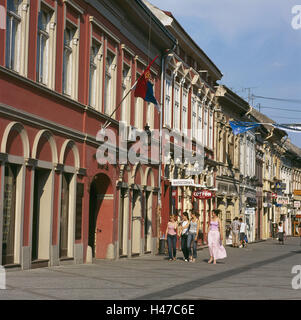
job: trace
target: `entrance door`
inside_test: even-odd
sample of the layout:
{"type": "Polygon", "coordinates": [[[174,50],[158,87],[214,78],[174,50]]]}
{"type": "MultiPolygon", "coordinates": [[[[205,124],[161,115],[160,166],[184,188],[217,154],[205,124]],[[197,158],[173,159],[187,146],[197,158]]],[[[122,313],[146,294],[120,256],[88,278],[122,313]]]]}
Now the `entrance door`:
{"type": "Polygon", "coordinates": [[[68,236],[69,218],[70,196],[70,183],[72,178],[72,174],[63,173],[62,178],[62,182],[61,203],[60,228],[60,253],[59,251],[60,258],[69,256],[68,255],[68,236]]]}
{"type": "Polygon", "coordinates": [[[105,174],[100,174],[95,177],[90,188],[90,198],[89,221],[89,245],[92,249],[93,256],[97,259],[111,258],[113,253],[114,252],[108,251],[108,246],[112,244],[113,234],[113,213],[114,207],[113,190],[112,185],[110,180],[105,174]]]}
{"type": "Polygon", "coordinates": [[[119,226],[119,256],[123,256],[127,255],[128,241],[128,215],[129,209],[128,194],[128,190],[126,189],[121,189],[120,194],[120,205],[119,226]]]}
{"type": "Polygon", "coordinates": [[[119,255],[122,256],[124,251],[124,245],[123,241],[124,231],[124,193],[124,189],[121,189],[120,192],[120,206],[119,227],[119,255]]]}
{"type": "Polygon", "coordinates": [[[15,220],[16,198],[16,194],[17,166],[10,164],[5,165],[4,192],[3,218],[3,228],[2,251],[2,265],[10,264],[14,263],[15,235],[15,220]]]}
{"type": "Polygon", "coordinates": [[[257,228],[257,240],[260,240],[261,238],[261,215],[262,209],[258,209],[257,212],[258,225],[257,228]]]}
{"type": "Polygon", "coordinates": [[[151,192],[147,191],[146,191],[145,195],[146,199],[144,223],[144,252],[149,252],[151,251],[151,247],[152,227],[152,199],[151,192]]]}
{"type": "Polygon", "coordinates": [[[299,232],[298,228],[299,222],[300,221],[294,221],[293,224],[293,236],[297,236],[301,236],[301,235],[299,235],[298,231],[299,232]]]}
{"type": "Polygon", "coordinates": [[[43,259],[49,259],[50,237],[51,215],[51,208],[52,210],[51,199],[52,187],[50,174],[50,170],[38,169],[35,170],[34,189],[34,204],[33,209],[32,232],[32,261],[43,259]]]}
{"type": "Polygon", "coordinates": [[[132,203],[132,255],[135,255],[140,254],[141,242],[141,192],[137,190],[133,190],[132,203]]]}

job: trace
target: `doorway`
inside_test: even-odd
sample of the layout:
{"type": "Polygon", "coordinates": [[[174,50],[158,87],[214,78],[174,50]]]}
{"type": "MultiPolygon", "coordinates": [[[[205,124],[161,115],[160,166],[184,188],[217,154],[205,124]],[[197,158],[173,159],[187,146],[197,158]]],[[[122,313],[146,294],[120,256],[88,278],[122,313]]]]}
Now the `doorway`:
{"type": "Polygon", "coordinates": [[[59,257],[61,258],[68,257],[68,249],[69,229],[69,214],[71,206],[71,188],[70,183],[71,185],[72,174],[64,173],[62,175],[61,204],[60,223],[60,234],[59,257]]]}
{"type": "Polygon", "coordinates": [[[141,207],[142,209],[141,202],[141,191],[139,190],[133,190],[132,193],[132,255],[138,255],[140,254],[141,246],[141,218],[142,220],[141,211],[141,207]]]}
{"type": "Polygon", "coordinates": [[[122,188],[120,191],[120,205],[119,226],[119,256],[127,256],[128,252],[128,230],[129,222],[128,224],[129,214],[129,204],[128,193],[128,189],[122,188]]]}
{"type": "Polygon", "coordinates": [[[32,261],[41,260],[49,260],[50,240],[51,219],[52,203],[51,204],[52,196],[52,178],[50,170],[42,169],[35,169],[34,188],[33,214],[32,225],[32,261]]]}
{"type": "Polygon", "coordinates": [[[147,253],[151,252],[151,248],[152,230],[152,195],[150,191],[146,191],[145,194],[145,208],[144,227],[144,252],[147,253]]]}
{"type": "MultiPolygon", "coordinates": [[[[113,238],[113,216],[114,206],[113,189],[111,181],[107,175],[103,174],[99,174],[94,177],[93,181],[90,186],[89,213],[89,239],[88,244],[92,249],[92,254],[94,258],[99,259],[104,259],[108,257],[108,249],[109,245],[112,244],[113,238]]],[[[110,252],[109,256],[111,256],[110,252]]]]}

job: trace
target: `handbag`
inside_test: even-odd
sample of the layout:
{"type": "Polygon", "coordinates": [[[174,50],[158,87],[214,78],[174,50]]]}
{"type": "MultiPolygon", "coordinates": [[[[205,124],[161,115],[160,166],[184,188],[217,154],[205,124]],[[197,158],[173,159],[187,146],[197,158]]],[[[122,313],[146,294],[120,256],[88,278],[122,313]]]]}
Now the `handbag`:
{"type": "Polygon", "coordinates": [[[201,230],[199,230],[198,235],[198,240],[203,240],[203,234],[201,230]]]}

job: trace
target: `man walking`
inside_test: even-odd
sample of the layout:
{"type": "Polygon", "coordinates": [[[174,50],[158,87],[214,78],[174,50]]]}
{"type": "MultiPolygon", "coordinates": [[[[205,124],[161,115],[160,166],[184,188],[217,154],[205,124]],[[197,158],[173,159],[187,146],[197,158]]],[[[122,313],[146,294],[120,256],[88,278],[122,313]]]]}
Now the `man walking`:
{"type": "Polygon", "coordinates": [[[238,217],[235,217],[230,227],[232,231],[232,245],[233,247],[237,247],[238,249],[238,240],[239,228],[239,224],[238,217]]]}
{"type": "Polygon", "coordinates": [[[240,248],[245,247],[246,245],[245,240],[246,228],[246,224],[244,223],[242,218],[239,219],[240,225],[239,233],[240,237],[240,248]]]}

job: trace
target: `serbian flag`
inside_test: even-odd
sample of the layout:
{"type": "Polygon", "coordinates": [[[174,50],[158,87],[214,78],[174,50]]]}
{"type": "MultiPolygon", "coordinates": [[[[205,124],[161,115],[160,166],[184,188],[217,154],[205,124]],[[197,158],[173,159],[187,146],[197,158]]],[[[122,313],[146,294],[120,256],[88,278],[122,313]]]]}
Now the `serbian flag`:
{"type": "Polygon", "coordinates": [[[159,112],[160,112],[160,108],[156,99],[154,96],[153,89],[153,85],[150,80],[151,78],[150,68],[152,64],[157,58],[158,57],[157,55],[154,59],[148,66],[138,80],[136,86],[134,93],[135,98],[136,97],[141,97],[145,101],[153,103],[159,112]]]}

